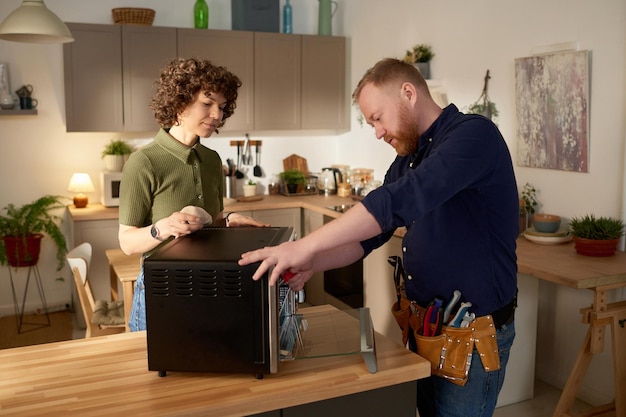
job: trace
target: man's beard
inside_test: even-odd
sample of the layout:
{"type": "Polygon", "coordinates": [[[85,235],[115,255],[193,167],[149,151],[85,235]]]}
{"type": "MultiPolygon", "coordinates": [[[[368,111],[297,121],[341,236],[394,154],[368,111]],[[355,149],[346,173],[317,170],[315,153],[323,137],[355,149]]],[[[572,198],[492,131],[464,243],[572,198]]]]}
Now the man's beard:
{"type": "Polygon", "coordinates": [[[399,119],[399,125],[397,130],[397,134],[393,136],[393,137],[397,143],[395,149],[398,155],[405,156],[413,153],[416,151],[419,137],[418,128],[416,121],[412,119],[407,108],[400,103],[398,107],[399,119]]]}

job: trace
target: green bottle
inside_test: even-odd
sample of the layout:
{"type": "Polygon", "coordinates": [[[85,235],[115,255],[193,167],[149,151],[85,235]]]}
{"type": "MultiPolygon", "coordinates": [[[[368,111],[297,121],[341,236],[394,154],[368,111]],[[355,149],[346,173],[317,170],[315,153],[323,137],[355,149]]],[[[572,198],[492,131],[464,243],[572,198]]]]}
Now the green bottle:
{"type": "Polygon", "coordinates": [[[205,0],[196,0],[194,7],[194,27],[198,29],[208,29],[208,23],[209,13],[208,6],[205,0]]]}

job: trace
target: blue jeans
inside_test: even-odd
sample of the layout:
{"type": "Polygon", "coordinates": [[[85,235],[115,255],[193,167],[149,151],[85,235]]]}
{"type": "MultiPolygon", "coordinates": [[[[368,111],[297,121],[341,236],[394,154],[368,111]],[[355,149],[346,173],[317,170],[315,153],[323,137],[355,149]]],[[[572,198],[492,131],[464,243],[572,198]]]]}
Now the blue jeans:
{"type": "Polygon", "coordinates": [[[135,287],[132,306],[129,319],[129,328],[131,332],[146,330],[146,309],[145,296],[144,273],[144,268],[142,266],[136,282],[135,287]]]}
{"type": "Polygon", "coordinates": [[[454,384],[440,377],[432,376],[418,381],[417,407],[420,417],[491,417],[494,412],[498,396],[503,384],[511,347],[515,337],[514,321],[496,330],[501,368],[497,371],[485,372],[476,349],[474,351],[467,384],[462,387],[454,384]]]}

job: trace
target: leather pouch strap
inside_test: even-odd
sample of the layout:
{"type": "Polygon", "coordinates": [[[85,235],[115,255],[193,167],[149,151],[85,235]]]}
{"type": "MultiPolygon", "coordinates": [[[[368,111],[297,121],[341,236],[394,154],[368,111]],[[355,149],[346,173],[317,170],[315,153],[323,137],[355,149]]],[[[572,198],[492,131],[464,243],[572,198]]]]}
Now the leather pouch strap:
{"type": "Polygon", "coordinates": [[[473,331],[474,342],[482,363],[483,367],[486,372],[494,371],[500,369],[500,363],[496,332],[495,324],[491,315],[487,315],[478,318],[471,323],[470,322],[470,327],[473,331]]]}

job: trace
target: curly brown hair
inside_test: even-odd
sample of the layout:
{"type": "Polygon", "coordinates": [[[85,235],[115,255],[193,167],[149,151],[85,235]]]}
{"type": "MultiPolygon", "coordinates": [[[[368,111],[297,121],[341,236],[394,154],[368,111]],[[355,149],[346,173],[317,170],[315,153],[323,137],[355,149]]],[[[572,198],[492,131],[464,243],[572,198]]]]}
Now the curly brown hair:
{"type": "Polygon", "coordinates": [[[169,63],[162,71],[160,77],[155,83],[156,91],[149,106],[154,112],[155,117],[160,126],[164,128],[170,128],[177,123],[179,114],[193,101],[194,97],[199,91],[203,91],[223,94],[226,100],[226,105],[223,111],[223,117],[218,127],[222,128],[226,120],[234,113],[239,88],[242,84],[239,78],[224,67],[214,65],[208,60],[193,58],[188,59],[176,58],[169,63]]]}

